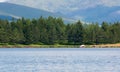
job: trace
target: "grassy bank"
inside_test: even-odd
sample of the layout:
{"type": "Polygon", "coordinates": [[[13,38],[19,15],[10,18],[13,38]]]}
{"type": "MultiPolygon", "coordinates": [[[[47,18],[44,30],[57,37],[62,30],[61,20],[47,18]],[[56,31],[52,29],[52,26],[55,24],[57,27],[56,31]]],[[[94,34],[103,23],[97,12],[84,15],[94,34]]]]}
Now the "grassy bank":
{"type": "Polygon", "coordinates": [[[79,45],[33,45],[35,44],[29,45],[21,45],[17,44],[15,45],[0,45],[0,48],[79,48],[79,45]]]}
{"type": "MultiPolygon", "coordinates": [[[[0,44],[0,48],[79,48],[81,46],[79,45],[58,45],[60,44],[56,45],[40,45],[34,44],[28,45],[16,44],[12,45],[8,44],[0,44]]],[[[85,48],[120,48],[120,43],[116,43],[118,44],[107,44],[93,45],[85,45],[85,48]]]]}
{"type": "Polygon", "coordinates": [[[103,48],[120,48],[120,43],[115,43],[117,44],[106,44],[94,45],[90,45],[90,47],[103,48]]]}

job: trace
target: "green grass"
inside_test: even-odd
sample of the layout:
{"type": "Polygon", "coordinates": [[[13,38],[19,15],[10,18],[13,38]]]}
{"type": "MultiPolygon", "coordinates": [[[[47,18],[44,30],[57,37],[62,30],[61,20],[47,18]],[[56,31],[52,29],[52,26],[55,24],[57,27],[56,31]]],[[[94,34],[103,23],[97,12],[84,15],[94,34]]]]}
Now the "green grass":
{"type": "MultiPolygon", "coordinates": [[[[41,44],[43,45],[39,44],[32,44],[28,45],[18,44],[12,44],[4,43],[0,43],[0,48],[79,48],[81,46],[79,45],[62,45],[58,44],[52,45],[45,45],[41,44]]],[[[96,45],[96,48],[107,48],[105,47],[111,48],[109,47],[113,48],[117,48],[120,47],[120,46],[114,46],[116,45],[112,46],[108,45],[109,46],[96,45]]],[[[85,45],[86,47],[84,48],[95,48],[93,46],[95,45],[85,45]]]]}
{"type": "Polygon", "coordinates": [[[12,45],[8,44],[0,44],[0,48],[79,48],[79,45],[61,45],[57,44],[53,45],[42,45],[32,44],[28,45],[16,44],[12,45]]]}

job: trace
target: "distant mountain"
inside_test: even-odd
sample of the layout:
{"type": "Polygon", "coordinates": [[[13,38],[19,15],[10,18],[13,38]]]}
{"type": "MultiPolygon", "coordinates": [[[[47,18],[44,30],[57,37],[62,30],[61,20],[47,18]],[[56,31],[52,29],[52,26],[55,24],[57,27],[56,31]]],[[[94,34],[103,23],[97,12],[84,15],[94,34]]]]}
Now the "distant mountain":
{"type": "Polygon", "coordinates": [[[9,3],[0,3],[0,18],[7,18],[7,16],[9,20],[10,17],[16,18],[17,18],[17,19],[22,17],[29,18],[39,18],[41,16],[46,17],[50,16],[57,17],[63,17],[64,19],[64,16],[62,14],[54,13],[42,10],[33,8],[20,5],[9,3]]]}
{"type": "Polygon", "coordinates": [[[63,18],[63,19],[66,23],[71,22],[75,22],[76,20],[80,20],[84,22],[98,22],[100,23],[104,21],[111,22],[120,21],[120,6],[107,7],[107,6],[100,5],[93,7],[84,9],[80,9],[70,12],[66,13],[68,14],[63,14],[59,12],[55,13],[50,12],[38,9],[25,6],[15,4],[9,3],[0,3],[0,18],[5,19],[11,19],[12,17],[16,19],[23,17],[28,18],[39,18],[41,16],[46,17],[51,16],[55,17],[59,17],[63,18]]]}
{"type": "Polygon", "coordinates": [[[66,14],[66,16],[71,17],[76,19],[80,19],[86,22],[99,22],[100,23],[104,21],[111,22],[120,21],[120,6],[108,7],[101,5],[97,6],[92,8],[90,8],[79,10],[66,14]]]}
{"type": "Polygon", "coordinates": [[[12,20],[13,17],[10,16],[0,15],[0,19],[2,19],[7,20],[5,19],[9,20],[12,20]]]}

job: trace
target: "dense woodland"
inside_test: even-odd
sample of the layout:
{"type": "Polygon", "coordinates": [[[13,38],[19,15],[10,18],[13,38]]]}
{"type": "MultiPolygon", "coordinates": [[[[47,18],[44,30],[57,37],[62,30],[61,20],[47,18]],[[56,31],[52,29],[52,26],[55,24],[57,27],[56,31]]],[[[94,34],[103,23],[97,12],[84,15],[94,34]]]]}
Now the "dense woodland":
{"type": "Polygon", "coordinates": [[[6,44],[4,43],[11,44],[44,44],[48,45],[49,43],[50,45],[57,44],[69,44],[67,45],[76,44],[74,45],[81,44],[97,44],[114,43],[119,43],[120,41],[120,23],[118,22],[114,23],[110,23],[104,22],[101,24],[96,23],[86,24],[79,21],[75,23],[69,24],[65,24],[62,19],[63,18],[54,18],[50,16],[47,18],[40,17],[39,19],[26,19],[24,18],[16,20],[13,19],[12,21],[5,20],[1,20],[0,18],[0,44],[6,44]]]}

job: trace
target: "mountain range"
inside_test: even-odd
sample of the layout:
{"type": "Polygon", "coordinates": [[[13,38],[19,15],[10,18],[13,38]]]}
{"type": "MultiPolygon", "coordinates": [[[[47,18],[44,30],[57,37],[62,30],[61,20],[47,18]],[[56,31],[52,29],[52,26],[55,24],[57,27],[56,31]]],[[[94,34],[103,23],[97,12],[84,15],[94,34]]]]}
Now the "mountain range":
{"type": "Polygon", "coordinates": [[[77,18],[75,19],[80,19],[86,22],[99,22],[100,23],[104,21],[109,22],[111,22],[120,21],[120,6],[109,7],[100,5],[90,8],[84,9],[81,10],[81,9],[67,14],[67,16],[77,18]]]}
{"type": "Polygon", "coordinates": [[[46,11],[38,9],[33,8],[20,5],[8,3],[0,3],[0,15],[10,16],[15,18],[19,18],[23,17],[28,18],[37,18],[41,16],[45,17],[50,16],[55,16],[53,17],[61,16],[62,16],[62,15],[54,13],[53,13],[46,11]]]}
{"type": "Polygon", "coordinates": [[[65,20],[64,21],[68,22],[72,22],[77,20],[81,20],[85,22],[98,22],[100,23],[104,21],[111,22],[120,21],[120,6],[109,7],[101,5],[100,5],[93,7],[84,9],[80,9],[70,12],[66,14],[63,14],[59,12],[55,13],[54,13],[40,9],[38,9],[34,8],[21,5],[14,4],[5,2],[3,3],[4,2],[0,3],[0,18],[3,19],[9,19],[9,20],[13,18],[14,18],[18,19],[23,17],[28,18],[39,18],[41,16],[46,17],[50,16],[57,17],[61,17],[65,20]]]}

